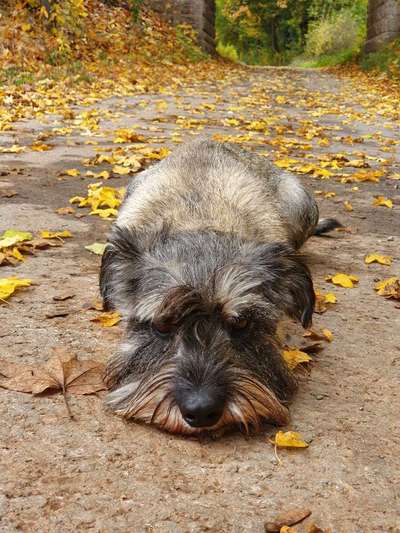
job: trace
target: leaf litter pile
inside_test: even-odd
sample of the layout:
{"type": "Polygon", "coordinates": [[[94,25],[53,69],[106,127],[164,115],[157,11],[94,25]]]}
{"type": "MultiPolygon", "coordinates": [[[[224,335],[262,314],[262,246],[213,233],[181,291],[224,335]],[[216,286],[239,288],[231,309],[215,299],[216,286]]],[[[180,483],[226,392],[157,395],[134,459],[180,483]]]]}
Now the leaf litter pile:
{"type": "MultiPolygon", "coordinates": [[[[351,239],[365,210],[376,218],[380,212],[389,217],[398,216],[400,172],[395,165],[395,152],[400,143],[394,121],[398,120],[398,89],[391,85],[374,84],[357,70],[346,73],[347,84],[339,96],[320,92],[311,94],[298,83],[295,75],[270,75],[266,91],[264,74],[251,73],[251,90],[242,92],[237,88],[249,78],[249,70],[202,57],[196,65],[189,61],[168,28],[149,14],[147,24],[155,27],[152,39],[145,37],[146,57],[137,55],[133,77],[130,65],[121,60],[110,74],[89,52],[86,65],[97,76],[88,83],[73,84],[73,78],[53,79],[50,70],[39,61],[33,62],[46,77],[23,85],[11,83],[0,88],[0,131],[9,136],[0,146],[0,162],[11,154],[15,160],[32,152],[50,152],[60,145],[86,147],[91,153],[54,174],[54,180],[74,184],[75,190],[55,211],[65,222],[62,226],[28,231],[24,227],[0,229],[0,267],[7,269],[7,275],[0,277],[0,305],[21,305],[30,298],[30,291],[45,291],[45,280],[34,277],[35,256],[46,253],[46,249],[68,248],[74,241],[74,232],[68,229],[69,220],[85,217],[107,224],[115,220],[129,181],[137,173],[167,156],[173,148],[196,135],[209,134],[216,140],[231,142],[256,151],[282,169],[312,180],[315,195],[322,207],[335,205],[337,217],[347,224],[337,232],[336,238],[351,239]],[[43,130],[24,143],[19,144],[17,120],[36,119],[43,125],[43,130]],[[382,120],[393,135],[389,136],[377,131],[355,136],[348,129],[348,125],[361,120],[370,125],[382,120]],[[120,107],[101,107],[102,100],[115,95],[136,98],[134,115],[120,107]],[[159,61],[159,43],[170,39],[167,57],[159,61]],[[32,267],[32,279],[17,275],[22,264],[32,267]],[[345,110],[339,99],[349,98],[350,90],[354,108],[345,110]],[[125,117],[130,126],[109,127],[111,123],[125,117]],[[149,113],[150,119],[138,121],[144,109],[149,113]],[[13,304],[13,296],[18,293],[22,298],[13,304]],[[294,112],[289,120],[287,110],[289,105],[294,112]],[[329,118],[340,117],[334,125],[329,118]],[[198,86],[203,82],[198,99],[198,86]],[[385,194],[380,193],[384,184],[385,194]]],[[[333,345],[340,332],[329,329],[330,315],[340,312],[346,290],[354,294],[355,302],[361,290],[366,290],[374,297],[390,300],[384,304],[397,306],[400,296],[400,281],[395,249],[386,250],[384,243],[380,242],[369,249],[355,250],[351,268],[325,271],[323,276],[316,279],[316,311],[318,327],[305,331],[302,340],[282,346],[282,356],[291,370],[301,374],[308,371],[324,347],[333,345]],[[364,275],[371,270],[376,277],[373,283],[365,282],[364,275]]],[[[68,350],[58,347],[55,354],[40,364],[16,363],[5,358],[0,362],[0,388],[39,395],[51,392],[63,394],[69,416],[73,416],[68,401],[68,395],[98,394],[105,389],[102,379],[103,362],[78,358],[68,350]]],[[[298,430],[277,431],[269,441],[276,450],[295,450],[307,454],[310,443],[298,430]]],[[[122,317],[116,312],[105,312],[97,301],[85,307],[96,314],[87,319],[97,328],[117,329],[122,317]]],[[[265,531],[296,532],[294,526],[309,514],[301,510],[265,526],[265,531]]],[[[105,252],[105,235],[102,231],[81,248],[94,261],[105,252]]],[[[0,198],[14,198],[20,193],[2,185],[0,175],[0,198]]],[[[120,55],[123,42],[106,45],[120,55]]],[[[5,53],[0,59],[6,69],[12,59],[5,53]]],[[[329,533],[312,524],[308,533],[329,533]]],[[[17,60],[27,68],[30,63],[17,53],[17,60]]],[[[29,40],[35,34],[31,28],[22,39],[29,40]]],[[[74,295],[67,294],[58,301],[71,300],[74,295]]]]}

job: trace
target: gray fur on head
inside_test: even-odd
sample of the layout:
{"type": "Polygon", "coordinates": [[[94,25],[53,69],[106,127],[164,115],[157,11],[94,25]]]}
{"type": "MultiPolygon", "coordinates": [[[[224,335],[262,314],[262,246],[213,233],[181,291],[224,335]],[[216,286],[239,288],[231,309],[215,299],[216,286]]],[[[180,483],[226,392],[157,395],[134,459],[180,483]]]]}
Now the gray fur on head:
{"type": "Polygon", "coordinates": [[[238,425],[246,429],[258,427],[264,419],[283,424],[287,418],[287,409],[283,405],[295,388],[295,381],[281,356],[276,331],[279,320],[286,315],[298,320],[305,326],[310,325],[314,304],[314,292],[309,270],[297,252],[298,247],[313,233],[318,221],[318,211],[314,200],[295,177],[286,173],[279,173],[262,158],[232,146],[201,139],[181,148],[165,160],[139,175],[128,188],[128,193],[109,238],[103,258],[100,280],[101,290],[106,305],[115,307],[123,313],[126,326],[125,338],[117,354],[109,360],[106,379],[112,389],[107,404],[121,415],[156,424],[172,432],[193,433],[206,429],[212,431],[224,426],[238,425]],[[202,401],[201,410],[192,406],[199,397],[202,401]]]}

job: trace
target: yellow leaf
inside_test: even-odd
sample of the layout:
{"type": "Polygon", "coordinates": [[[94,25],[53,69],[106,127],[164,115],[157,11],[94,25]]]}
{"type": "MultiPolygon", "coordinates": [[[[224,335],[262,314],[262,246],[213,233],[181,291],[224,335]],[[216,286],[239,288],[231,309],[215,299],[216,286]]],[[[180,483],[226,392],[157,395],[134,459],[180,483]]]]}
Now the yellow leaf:
{"type": "Polygon", "coordinates": [[[290,448],[305,448],[309,446],[306,442],[302,440],[301,436],[298,432],[290,431],[285,432],[281,431],[278,431],[275,436],[271,443],[279,447],[290,448]]]}
{"type": "Polygon", "coordinates": [[[390,266],[392,263],[393,258],[390,256],[386,256],[378,254],[370,254],[365,257],[365,263],[368,264],[372,264],[370,263],[376,262],[380,264],[390,266]]]}
{"type": "Polygon", "coordinates": [[[85,246],[85,249],[97,255],[102,255],[104,252],[106,245],[106,243],[100,243],[96,242],[92,244],[85,246]]]}
{"type": "Polygon", "coordinates": [[[52,232],[47,230],[44,230],[40,231],[40,237],[43,238],[50,239],[61,238],[65,238],[72,237],[72,233],[68,230],[66,230],[58,232],[52,232]]]}
{"type": "Polygon", "coordinates": [[[332,293],[326,293],[324,297],[324,301],[325,303],[329,303],[336,304],[337,303],[337,299],[335,295],[332,293]]]}
{"type": "Polygon", "coordinates": [[[382,196],[378,196],[374,198],[373,205],[378,206],[385,206],[391,209],[392,207],[393,209],[393,201],[382,196]]]}
{"type": "Polygon", "coordinates": [[[5,231],[0,238],[0,249],[8,247],[13,245],[19,242],[27,241],[32,239],[32,234],[29,232],[14,230],[10,229],[5,231]]]}
{"type": "Polygon", "coordinates": [[[34,151],[42,152],[50,150],[53,148],[52,146],[44,143],[36,143],[31,146],[31,149],[34,151]]]}
{"type": "Polygon", "coordinates": [[[118,212],[116,209],[111,208],[107,208],[105,209],[96,209],[90,212],[89,214],[92,215],[97,215],[101,217],[102,218],[107,218],[117,216],[118,212]]]}
{"type": "Polygon", "coordinates": [[[280,168],[288,168],[292,165],[298,163],[298,161],[294,159],[286,158],[288,159],[279,159],[274,161],[274,164],[280,168]]]}
{"type": "Polygon", "coordinates": [[[75,168],[69,169],[62,173],[65,175],[71,176],[72,177],[76,177],[80,175],[80,171],[78,169],[75,168]]]}
{"type": "Polygon", "coordinates": [[[296,348],[288,350],[283,350],[283,357],[287,365],[290,369],[294,369],[298,364],[311,361],[312,359],[308,354],[296,348]]]}
{"type": "Polygon", "coordinates": [[[25,259],[23,255],[20,252],[17,247],[14,247],[12,250],[12,256],[19,261],[24,261],[25,259]]]}
{"type": "Polygon", "coordinates": [[[131,171],[132,170],[128,167],[120,166],[121,165],[117,165],[113,167],[112,172],[115,174],[122,175],[126,175],[130,173],[131,171]]]}
{"type": "Polygon", "coordinates": [[[324,329],[326,328],[322,329],[322,332],[325,338],[330,342],[332,342],[333,338],[333,333],[328,329],[324,329]]]}
{"type": "Polygon", "coordinates": [[[325,277],[326,281],[330,281],[336,285],[337,285],[341,286],[345,288],[352,288],[354,287],[354,283],[358,283],[358,278],[355,276],[350,276],[346,274],[340,273],[338,273],[333,276],[329,276],[325,277]]]}
{"type": "Polygon", "coordinates": [[[14,293],[15,290],[20,287],[27,287],[31,285],[31,279],[19,279],[15,277],[11,277],[9,278],[0,278],[0,301],[5,300],[14,293]]]}
{"type": "Polygon", "coordinates": [[[285,96],[281,95],[279,95],[275,97],[275,101],[280,104],[284,104],[286,101],[286,100],[285,96]]]}
{"type": "Polygon", "coordinates": [[[91,319],[91,321],[96,322],[100,322],[100,324],[104,327],[111,327],[119,323],[121,319],[121,316],[119,312],[106,312],[96,317],[91,319]]]}
{"type": "Polygon", "coordinates": [[[346,202],[345,200],[343,204],[345,209],[345,210],[350,212],[353,211],[353,207],[351,203],[349,203],[351,202],[346,200],[346,202]]]}
{"type": "Polygon", "coordinates": [[[14,145],[13,145],[9,147],[0,147],[0,153],[20,153],[26,150],[24,146],[14,145]]]}

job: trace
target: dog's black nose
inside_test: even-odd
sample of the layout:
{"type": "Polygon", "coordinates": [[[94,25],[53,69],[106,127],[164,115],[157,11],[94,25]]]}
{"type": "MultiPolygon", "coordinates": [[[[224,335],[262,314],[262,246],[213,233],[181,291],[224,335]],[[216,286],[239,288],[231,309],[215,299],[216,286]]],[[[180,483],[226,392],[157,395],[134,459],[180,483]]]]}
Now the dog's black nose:
{"type": "Polygon", "coordinates": [[[214,397],[206,391],[199,390],[187,395],[184,400],[181,401],[179,407],[184,420],[192,427],[200,428],[201,427],[209,427],[215,425],[222,415],[224,404],[219,399],[214,397]]]}

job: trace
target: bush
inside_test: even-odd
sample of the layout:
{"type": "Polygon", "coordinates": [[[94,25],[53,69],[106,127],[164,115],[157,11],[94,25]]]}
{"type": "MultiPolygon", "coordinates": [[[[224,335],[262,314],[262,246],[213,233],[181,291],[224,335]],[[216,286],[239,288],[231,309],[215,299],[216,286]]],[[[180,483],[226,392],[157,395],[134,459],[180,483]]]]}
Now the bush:
{"type": "Polygon", "coordinates": [[[306,43],[305,52],[308,57],[316,57],[329,54],[336,54],[348,50],[358,51],[361,45],[363,36],[363,32],[358,19],[354,17],[354,12],[350,9],[344,9],[334,14],[329,18],[320,20],[312,24],[306,36],[306,43]]]}

